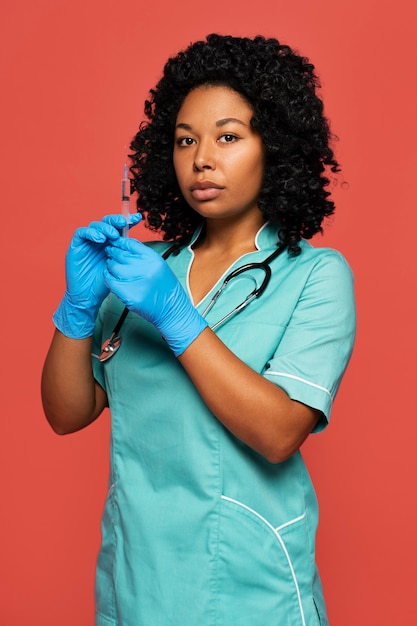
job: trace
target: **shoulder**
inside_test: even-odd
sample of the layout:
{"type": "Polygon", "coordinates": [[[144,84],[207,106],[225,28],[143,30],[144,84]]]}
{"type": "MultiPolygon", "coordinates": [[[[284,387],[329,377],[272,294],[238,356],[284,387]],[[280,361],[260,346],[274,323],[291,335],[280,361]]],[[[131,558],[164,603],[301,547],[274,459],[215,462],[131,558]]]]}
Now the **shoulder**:
{"type": "Polygon", "coordinates": [[[351,311],[354,307],[355,296],[354,281],[354,276],[351,268],[345,257],[337,250],[330,248],[312,246],[309,242],[301,241],[301,253],[296,257],[289,257],[287,267],[289,282],[299,294],[300,301],[305,302],[327,304],[334,303],[337,307],[342,304],[351,311]]]}
{"type": "Polygon", "coordinates": [[[353,272],[346,258],[337,249],[322,247],[316,247],[304,240],[300,241],[301,252],[299,256],[295,257],[301,266],[305,266],[305,269],[315,272],[320,270],[336,276],[344,276],[349,279],[353,280],[353,272]]]}

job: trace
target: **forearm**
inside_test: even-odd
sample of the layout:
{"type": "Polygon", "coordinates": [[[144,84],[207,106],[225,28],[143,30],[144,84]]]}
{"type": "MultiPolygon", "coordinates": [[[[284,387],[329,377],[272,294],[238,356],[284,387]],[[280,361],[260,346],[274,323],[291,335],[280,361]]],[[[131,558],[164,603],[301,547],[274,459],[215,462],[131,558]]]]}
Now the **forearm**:
{"type": "Polygon", "coordinates": [[[43,407],[45,414],[52,428],[59,434],[65,434],[82,429],[93,421],[99,416],[106,404],[106,394],[94,380],[91,363],[91,338],[77,340],[68,338],[56,329],[43,369],[41,387],[43,407]]]}
{"type": "Polygon", "coordinates": [[[284,391],[244,364],[227,348],[207,326],[206,322],[196,310],[166,262],[152,250],[132,239],[120,238],[107,249],[108,259],[104,276],[109,287],[126,306],[154,324],[184,367],[207,406],[225,426],[239,438],[272,462],[279,462],[289,457],[302,443],[317,423],[319,412],[290,399],[284,391]]]}
{"type": "Polygon", "coordinates": [[[225,426],[240,439],[272,462],[282,462],[298,449],[319,420],[319,412],[301,403],[291,400],[285,391],[254,371],[234,355],[216,336],[211,330],[207,329],[183,352],[179,359],[208,407],[225,426]]]}

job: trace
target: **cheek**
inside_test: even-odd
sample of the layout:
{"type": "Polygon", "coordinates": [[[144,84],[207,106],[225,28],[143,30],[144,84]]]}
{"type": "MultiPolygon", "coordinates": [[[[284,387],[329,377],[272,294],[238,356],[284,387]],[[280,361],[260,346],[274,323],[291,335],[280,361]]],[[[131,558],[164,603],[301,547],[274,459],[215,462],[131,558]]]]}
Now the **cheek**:
{"type": "Polygon", "coordinates": [[[255,172],[258,179],[258,184],[260,189],[261,188],[263,183],[265,171],[265,157],[264,152],[262,149],[255,160],[253,167],[254,167],[254,172],[255,172]]]}
{"type": "Polygon", "coordinates": [[[192,195],[190,191],[190,182],[188,178],[184,172],[184,169],[178,168],[176,170],[174,166],[174,169],[176,176],[177,183],[180,191],[185,201],[191,206],[193,205],[193,199],[192,195]]]}
{"type": "Polygon", "coordinates": [[[244,182],[250,183],[251,185],[262,184],[264,169],[264,153],[262,147],[256,144],[252,144],[250,151],[247,147],[245,151],[238,155],[234,163],[230,165],[229,171],[239,172],[240,179],[244,182]]]}
{"type": "Polygon", "coordinates": [[[248,162],[244,173],[242,169],[242,180],[246,180],[249,185],[254,189],[260,190],[263,180],[264,174],[264,170],[263,157],[264,156],[260,155],[249,162],[248,162]]]}

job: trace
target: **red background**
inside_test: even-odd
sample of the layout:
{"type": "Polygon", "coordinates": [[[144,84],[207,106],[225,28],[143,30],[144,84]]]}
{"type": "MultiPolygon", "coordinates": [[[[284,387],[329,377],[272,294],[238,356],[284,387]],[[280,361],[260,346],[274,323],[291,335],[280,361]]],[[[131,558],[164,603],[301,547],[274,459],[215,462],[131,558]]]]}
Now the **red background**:
{"type": "Polygon", "coordinates": [[[316,244],[337,247],[347,258],[356,276],[359,327],[355,352],[335,404],[330,429],[309,439],[304,449],[321,505],[318,555],[332,626],[383,626],[413,623],[415,616],[416,546],[416,413],[414,405],[416,337],[415,186],[416,153],[415,24],[411,1],[357,0],[271,0],[250,5],[234,0],[191,1],[83,0],[4,0],[0,12],[0,39],[2,66],[1,125],[1,344],[1,417],[0,458],[2,481],[0,523],[0,624],[7,626],[91,626],[93,622],[93,586],[95,561],[100,540],[99,525],[106,490],[108,463],[109,415],[105,415],[84,432],[61,438],[53,434],[43,417],[39,391],[40,370],[53,330],[50,317],[64,289],[64,254],[74,228],[119,208],[120,179],[126,146],[142,118],[143,100],[158,78],[167,56],[209,33],[276,36],[312,59],[321,77],[327,113],[340,140],[336,147],[347,184],[336,188],[337,214],[316,244]]]}

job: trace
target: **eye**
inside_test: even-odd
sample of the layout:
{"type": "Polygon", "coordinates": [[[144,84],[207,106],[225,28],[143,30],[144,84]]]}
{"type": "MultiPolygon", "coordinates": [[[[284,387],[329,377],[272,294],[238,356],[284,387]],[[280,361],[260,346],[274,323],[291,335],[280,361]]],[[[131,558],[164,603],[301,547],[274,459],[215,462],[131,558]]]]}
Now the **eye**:
{"type": "Polygon", "coordinates": [[[181,137],[176,140],[176,145],[180,147],[184,147],[192,145],[196,141],[191,137],[181,137]]]}
{"type": "Polygon", "coordinates": [[[235,135],[229,133],[225,133],[219,137],[219,141],[223,143],[231,143],[238,140],[238,137],[235,135]]]}

